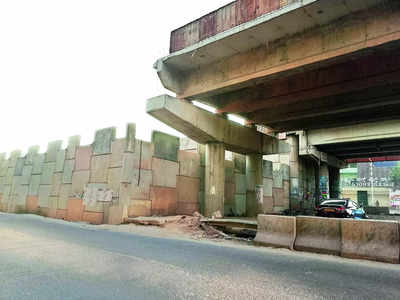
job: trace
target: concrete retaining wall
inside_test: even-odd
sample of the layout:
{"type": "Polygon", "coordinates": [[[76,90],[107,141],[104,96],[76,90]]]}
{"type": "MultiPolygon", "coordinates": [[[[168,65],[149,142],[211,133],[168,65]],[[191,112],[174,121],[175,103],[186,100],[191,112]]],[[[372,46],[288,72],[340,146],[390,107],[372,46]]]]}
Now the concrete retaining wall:
{"type": "Polygon", "coordinates": [[[340,255],[341,249],[341,232],[340,219],[332,219],[312,217],[296,217],[296,234],[295,250],[306,251],[321,253],[340,255]]]}
{"type": "Polygon", "coordinates": [[[266,215],[258,215],[258,229],[255,241],[262,245],[278,247],[289,248],[293,245],[295,250],[306,251],[338,255],[350,258],[356,258],[393,263],[400,263],[400,226],[399,222],[391,221],[381,221],[337,219],[310,217],[293,217],[266,215]]]}
{"type": "Polygon", "coordinates": [[[257,234],[255,240],[256,243],[267,246],[280,247],[291,249],[293,249],[293,247],[296,235],[296,218],[294,217],[277,216],[269,215],[258,215],[258,227],[257,234]]]}
{"type": "Polygon", "coordinates": [[[342,256],[350,258],[358,258],[374,260],[393,263],[399,263],[400,251],[399,247],[400,243],[399,232],[399,223],[395,221],[377,221],[363,220],[359,221],[353,220],[341,220],[342,232],[342,256]]]}
{"type": "Polygon", "coordinates": [[[121,223],[126,216],[173,215],[178,213],[189,214],[199,210],[199,201],[201,176],[200,155],[191,151],[179,151],[179,138],[159,132],[153,132],[151,143],[137,140],[135,136],[136,128],[135,124],[128,124],[125,138],[116,139],[115,128],[108,128],[96,131],[92,145],[80,146],[80,136],[70,137],[67,148],[62,150],[62,141],[50,142],[46,153],[39,153],[39,146],[30,147],[26,155],[21,155],[21,151],[13,151],[7,159],[5,154],[0,154],[0,211],[40,213],[49,217],[74,221],[84,221],[95,224],[108,223],[121,223]]]}

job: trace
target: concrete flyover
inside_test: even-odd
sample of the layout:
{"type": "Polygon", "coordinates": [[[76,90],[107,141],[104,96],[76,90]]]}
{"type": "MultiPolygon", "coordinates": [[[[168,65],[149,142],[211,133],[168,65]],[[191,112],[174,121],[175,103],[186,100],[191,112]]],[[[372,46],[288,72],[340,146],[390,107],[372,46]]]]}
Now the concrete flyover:
{"type": "MultiPolygon", "coordinates": [[[[237,0],[172,32],[170,54],[153,64],[164,87],[176,94],[176,99],[163,101],[164,107],[149,111],[152,115],[201,143],[217,142],[226,149],[242,153],[265,154],[264,158],[273,162],[273,168],[277,171],[281,165],[290,165],[289,186],[283,196],[291,197],[286,209],[295,210],[312,209],[321,198],[339,197],[339,169],[345,166],[345,161],[377,157],[391,158],[400,154],[399,122],[400,118],[400,17],[400,2],[395,0],[295,0],[281,1],[237,0]],[[244,118],[248,126],[265,126],[268,137],[261,135],[264,142],[260,144],[260,134],[247,128],[230,125],[225,119],[226,114],[235,114],[244,118]],[[191,104],[192,99],[213,106],[219,115],[207,116],[191,104]],[[273,137],[285,138],[290,148],[289,154],[282,153],[273,137]],[[242,145],[235,140],[236,133],[239,141],[244,141],[242,145]]],[[[272,202],[264,203],[264,207],[282,206],[282,202],[275,197],[272,202]]]]}

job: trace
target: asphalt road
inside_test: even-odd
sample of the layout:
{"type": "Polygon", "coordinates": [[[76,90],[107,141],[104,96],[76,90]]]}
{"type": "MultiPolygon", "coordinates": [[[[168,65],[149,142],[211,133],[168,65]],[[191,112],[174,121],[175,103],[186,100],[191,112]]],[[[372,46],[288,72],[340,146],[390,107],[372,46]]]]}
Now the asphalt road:
{"type": "Polygon", "coordinates": [[[0,299],[220,299],[400,299],[400,266],[373,262],[355,261],[334,257],[247,246],[166,238],[160,238],[100,229],[89,225],[68,223],[34,216],[0,214],[0,299]]]}

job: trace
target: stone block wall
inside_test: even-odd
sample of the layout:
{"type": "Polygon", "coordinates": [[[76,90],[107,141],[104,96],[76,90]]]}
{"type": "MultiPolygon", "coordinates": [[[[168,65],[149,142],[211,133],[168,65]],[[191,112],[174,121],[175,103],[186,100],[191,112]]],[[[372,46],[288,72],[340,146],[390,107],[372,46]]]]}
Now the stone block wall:
{"type": "Polygon", "coordinates": [[[281,213],[286,210],[290,209],[290,177],[289,154],[278,154],[276,155],[272,155],[264,156],[263,165],[264,201],[264,213],[281,213]]]}
{"type": "Polygon", "coordinates": [[[0,211],[9,212],[24,212],[39,213],[49,217],[74,221],[84,221],[95,224],[108,223],[121,223],[124,217],[160,215],[191,214],[199,209],[204,169],[201,163],[201,155],[196,151],[187,151],[179,150],[180,143],[179,138],[159,132],[153,132],[151,143],[135,139],[136,124],[128,124],[125,138],[116,139],[115,128],[108,128],[96,131],[93,144],[81,146],[79,136],[70,137],[67,148],[62,150],[62,140],[49,143],[46,153],[39,153],[39,146],[31,147],[26,155],[22,156],[20,151],[13,151],[7,160],[5,153],[0,155],[0,211]]]}

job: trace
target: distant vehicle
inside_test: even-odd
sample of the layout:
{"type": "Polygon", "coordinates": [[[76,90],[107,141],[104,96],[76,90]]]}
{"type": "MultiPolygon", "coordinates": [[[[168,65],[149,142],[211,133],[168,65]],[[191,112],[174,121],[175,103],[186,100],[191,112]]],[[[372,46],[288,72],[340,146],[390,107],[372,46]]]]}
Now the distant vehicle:
{"type": "Polygon", "coordinates": [[[342,218],[367,219],[367,217],[365,212],[363,208],[355,202],[350,200],[343,200],[338,199],[334,200],[329,200],[323,201],[320,205],[316,207],[317,212],[317,216],[325,217],[342,218]]]}

